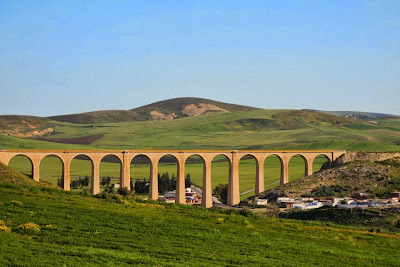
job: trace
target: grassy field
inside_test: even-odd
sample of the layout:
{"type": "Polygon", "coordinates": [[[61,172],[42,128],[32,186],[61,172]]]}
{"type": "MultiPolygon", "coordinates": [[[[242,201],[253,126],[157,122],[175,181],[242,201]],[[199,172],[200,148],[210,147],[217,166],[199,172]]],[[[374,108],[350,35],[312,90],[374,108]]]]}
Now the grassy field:
{"type": "Polygon", "coordinates": [[[262,266],[400,266],[400,256],[398,249],[400,242],[400,236],[396,234],[368,232],[369,229],[341,227],[331,224],[311,222],[303,222],[281,219],[257,217],[246,212],[224,211],[179,205],[156,203],[143,203],[138,200],[111,195],[104,199],[85,196],[50,188],[44,189],[27,179],[28,185],[19,185],[24,180],[13,171],[4,168],[0,165],[0,263],[4,266],[177,266],[229,266],[233,265],[262,266]],[[30,227],[22,226],[30,222],[30,227]]]}
{"type": "Polygon", "coordinates": [[[329,115],[317,112],[278,110],[253,110],[228,113],[219,113],[173,120],[87,124],[78,124],[53,121],[48,122],[54,126],[55,130],[48,138],[53,139],[74,138],[103,135],[103,137],[89,145],[60,144],[35,140],[17,138],[0,134],[0,148],[4,149],[13,148],[53,148],[64,149],[79,148],[102,149],[202,149],[331,149],[374,151],[400,151],[399,143],[400,135],[400,119],[396,118],[378,121],[377,125],[358,120],[352,120],[337,116],[329,115]]]}
{"type": "MultiPolygon", "coordinates": [[[[239,184],[241,192],[253,189],[255,185],[256,169],[255,159],[244,159],[240,161],[239,170],[239,184]]],[[[40,170],[41,180],[46,181],[53,184],[57,184],[57,180],[61,178],[62,170],[62,165],[60,160],[55,157],[45,157],[41,163],[40,170]]],[[[265,190],[279,185],[280,175],[280,161],[275,155],[267,158],[264,165],[264,176],[265,190]]],[[[229,165],[228,161],[217,161],[212,162],[212,189],[220,183],[227,184],[229,179],[229,165]]],[[[74,159],[71,164],[71,180],[79,176],[87,176],[91,177],[91,161],[74,159]]],[[[109,176],[113,179],[111,183],[119,183],[120,171],[120,164],[109,162],[101,162],[100,169],[100,177],[105,177],[109,176]]],[[[299,156],[294,156],[289,163],[290,182],[304,176],[305,164],[303,158],[299,156]]],[[[191,180],[197,185],[202,186],[203,168],[203,163],[186,163],[185,168],[186,174],[191,174],[191,180]]],[[[131,178],[135,180],[138,179],[148,179],[150,175],[150,164],[131,164],[131,178]]],[[[10,162],[8,165],[26,174],[31,174],[31,163],[25,156],[16,156],[10,162]]],[[[177,174],[177,163],[159,163],[159,173],[177,174]]],[[[313,170],[318,171],[327,159],[323,156],[318,156],[314,161],[313,170]]],[[[253,195],[254,192],[241,196],[244,198],[253,195]]]]}

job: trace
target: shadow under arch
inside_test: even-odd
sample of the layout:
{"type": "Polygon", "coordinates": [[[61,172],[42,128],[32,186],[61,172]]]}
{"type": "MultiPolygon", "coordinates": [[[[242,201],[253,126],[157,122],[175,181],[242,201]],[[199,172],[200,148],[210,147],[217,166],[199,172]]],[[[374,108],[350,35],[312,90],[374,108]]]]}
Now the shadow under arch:
{"type": "Polygon", "coordinates": [[[299,154],[296,154],[291,156],[288,162],[288,168],[289,182],[296,180],[303,177],[307,176],[307,170],[308,166],[307,164],[307,160],[303,155],[299,154]]]}
{"type": "Polygon", "coordinates": [[[8,166],[9,166],[19,171],[25,175],[33,179],[33,164],[32,160],[28,155],[22,154],[18,154],[14,156],[8,161],[8,166]]]}
{"type": "Polygon", "coordinates": [[[264,190],[267,190],[275,187],[280,185],[283,174],[283,168],[284,168],[282,159],[279,155],[275,154],[271,154],[266,157],[264,161],[264,190]]]}
{"type": "Polygon", "coordinates": [[[226,204],[228,199],[229,178],[231,174],[231,162],[230,158],[223,154],[219,154],[214,156],[211,162],[211,175],[212,179],[211,184],[213,194],[216,198],[212,200],[217,204],[222,203],[226,204]]]}
{"type": "Polygon", "coordinates": [[[93,180],[93,169],[94,167],[92,158],[87,155],[83,154],[79,154],[74,156],[71,160],[70,165],[70,186],[71,190],[80,191],[84,189],[88,190],[92,188],[93,180]]]}
{"type": "Polygon", "coordinates": [[[55,154],[47,154],[40,160],[39,167],[39,176],[40,181],[45,182],[56,185],[61,188],[63,188],[64,172],[64,168],[65,168],[63,159],[59,156],[55,154]]]}
{"type": "Polygon", "coordinates": [[[152,164],[153,164],[151,160],[147,155],[143,154],[139,154],[134,156],[131,160],[130,165],[130,173],[131,181],[130,179],[131,190],[134,190],[136,194],[143,195],[148,195],[149,193],[150,180],[151,176],[152,164]]]}
{"type": "Polygon", "coordinates": [[[331,167],[332,167],[332,163],[330,159],[327,155],[323,154],[318,154],[312,161],[312,167],[313,173],[319,172],[319,171],[327,169],[331,167]]]}
{"type": "Polygon", "coordinates": [[[114,154],[110,153],[110,154],[105,155],[100,159],[99,172],[100,191],[102,188],[104,192],[109,193],[113,192],[114,190],[119,188],[122,184],[122,162],[120,158],[114,154]]]}

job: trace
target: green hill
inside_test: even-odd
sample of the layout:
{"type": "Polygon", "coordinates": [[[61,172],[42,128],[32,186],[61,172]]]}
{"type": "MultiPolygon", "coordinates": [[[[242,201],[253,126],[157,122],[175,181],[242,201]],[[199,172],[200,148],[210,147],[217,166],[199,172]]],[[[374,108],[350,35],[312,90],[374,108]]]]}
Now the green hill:
{"type": "Polygon", "coordinates": [[[103,195],[97,198],[36,186],[12,184],[7,177],[10,170],[2,168],[0,174],[0,265],[9,266],[129,266],[226,266],[237,265],[260,266],[396,266],[400,264],[398,249],[400,245],[400,236],[396,234],[382,234],[370,232],[362,228],[349,228],[319,223],[309,223],[290,220],[257,217],[246,211],[220,210],[161,203],[144,203],[132,197],[124,197],[117,195],[103,195]]]}
{"type": "Polygon", "coordinates": [[[231,112],[251,110],[255,110],[256,108],[239,105],[225,103],[207,99],[199,98],[176,98],[157,102],[130,110],[111,110],[99,111],[76,114],[55,116],[49,117],[50,119],[63,122],[68,122],[82,124],[111,123],[120,122],[142,121],[155,120],[169,120],[218,112],[231,112]]]}
{"type": "Polygon", "coordinates": [[[33,179],[18,171],[5,165],[0,162],[0,183],[9,183],[15,185],[31,186],[35,187],[50,188],[55,189],[61,191],[61,189],[50,183],[42,182],[37,182],[33,180],[33,179]]]}
{"type": "Polygon", "coordinates": [[[361,120],[348,118],[314,111],[260,110],[248,110],[250,111],[220,112],[198,116],[194,116],[171,120],[144,121],[88,124],[80,124],[52,121],[46,121],[52,124],[54,131],[40,137],[33,137],[42,141],[23,138],[17,138],[0,134],[0,148],[47,148],[54,144],[54,148],[59,147],[70,148],[111,149],[245,149],[330,149],[376,151],[400,151],[400,119],[393,118],[380,120],[376,123],[371,123],[361,120]],[[68,143],[63,146],[54,143],[68,143]]]}
{"type": "Polygon", "coordinates": [[[75,148],[108,149],[253,149],[330,149],[376,151],[400,151],[400,117],[375,114],[373,121],[309,110],[266,110],[197,98],[176,98],[155,103],[127,111],[102,111],[43,118],[28,116],[0,116],[0,148],[50,148],[75,148]]]}

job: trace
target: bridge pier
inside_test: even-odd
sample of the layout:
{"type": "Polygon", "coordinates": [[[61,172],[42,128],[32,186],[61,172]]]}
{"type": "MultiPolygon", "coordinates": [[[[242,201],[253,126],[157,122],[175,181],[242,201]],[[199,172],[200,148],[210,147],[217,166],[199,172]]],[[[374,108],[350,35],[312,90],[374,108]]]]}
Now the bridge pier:
{"type": "Polygon", "coordinates": [[[281,170],[280,185],[281,185],[285,184],[289,182],[289,163],[288,159],[284,158],[281,163],[281,170]]]}
{"type": "Polygon", "coordinates": [[[120,181],[121,188],[126,188],[129,190],[131,190],[130,181],[130,167],[131,163],[127,152],[129,151],[124,150],[123,153],[123,159],[121,164],[120,181]]]}
{"type": "Polygon", "coordinates": [[[265,159],[262,159],[256,158],[256,177],[255,190],[255,194],[257,195],[264,191],[264,163],[265,159]]]}
{"type": "Polygon", "coordinates": [[[212,207],[212,195],[211,176],[211,169],[212,159],[206,158],[205,160],[204,158],[203,173],[203,182],[202,195],[202,199],[201,204],[203,207],[210,208],[212,207]]]}
{"type": "Polygon", "coordinates": [[[151,158],[151,168],[150,172],[149,191],[149,199],[152,200],[156,200],[159,198],[158,187],[158,160],[157,158],[156,162],[154,158],[151,158]]]}
{"type": "Polygon", "coordinates": [[[227,205],[229,206],[233,206],[239,204],[240,200],[239,181],[239,160],[238,155],[236,150],[232,151],[230,170],[229,178],[228,193],[227,205]]]}
{"type": "Polygon", "coordinates": [[[176,190],[176,199],[175,203],[184,204],[186,204],[185,191],[185,163],[183,159],[181,158],[179,158],[177,164],[177,171],[176,190]]]}
{"type": "Polygon", "coordinates": [[[94,194],[99,194],[100,192],[99,174],[100,170],[100,161],[98,160],[93,160],[92,165],[92,171],[91,188],[91,193],[94,194]]]}
{"type": "Polygon", "coordinates": [[[63,168],[62,183],[63,190],[68,191],[70,191],[70,161],[68,162],[64,162],[63,168]]]}
{"type": "Polygon", "coordinates": [[[33,157],[31,161],[32,161],[32,169],[33,167],[32,174],[33,180],[39,182],[40,178],[40,159],[37,157],[33,157]]]}

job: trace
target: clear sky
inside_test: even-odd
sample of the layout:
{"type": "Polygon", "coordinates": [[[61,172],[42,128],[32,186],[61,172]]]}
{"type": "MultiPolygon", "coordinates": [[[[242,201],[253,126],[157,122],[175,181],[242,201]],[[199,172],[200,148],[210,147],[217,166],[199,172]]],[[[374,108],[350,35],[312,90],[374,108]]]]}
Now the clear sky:
{"type": "Polygon", "coordinates": [[[130,109],[157,101],[176,97],[191,96],[270,109],[290,108],[295,109],[350,110],[400,114],[400,1],[335,0],[263,1],[252,0],[168,1],[100,0],[36,1],[0,0],[0,114],[21,114],[45,116],[109,109],[130,109]]]}

